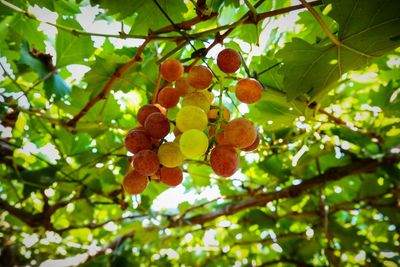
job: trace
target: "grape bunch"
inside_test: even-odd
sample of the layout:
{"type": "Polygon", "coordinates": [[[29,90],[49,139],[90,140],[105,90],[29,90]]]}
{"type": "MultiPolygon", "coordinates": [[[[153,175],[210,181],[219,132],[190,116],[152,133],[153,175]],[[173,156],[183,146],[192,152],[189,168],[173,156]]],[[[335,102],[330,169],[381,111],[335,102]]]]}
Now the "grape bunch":
{"type": "MultiPolygon", "coordinates": [[[[127,150],[133,154],[131,162],[132,170],[124,177],[123,184],[124,190],[131,194],[139,194],[143,192],[150,180],[157,180],[169,186],[177,186],[183,181],[183,175],[181,165],[188,160],[201,160],[209,164],[215,173],[220,176],[227,177],[231,176],[238,170],[240,161],[239,156],[240,151],[252,151],[256,149],[260,141],[257,129],[251,121],[243,117],[231,119],[230,111],[222,102],[222,98],[225,88],[220,84],[220,93],[215,103],[212,91],[212,85],[215,80],[212,72],[207,66],[199,65],[191,67],[186,75],[183,65],[178,60],[170,58],[160,64],[160,75],[170,86],[163,87],[159,93],[155,93],[157,103],[142,105],[137,114],[137,118],[140,125],[132,129],[127,133],[124,143],[127,150]],[[173,122],[167,118],[168,109],[180,107],[173,122]],[[175,137],[173,141],[166,141],[165,137],[172,131],[175,137]]],[[[241,103],[252,104],[262,97],[263,87],[255,78],[241,78],[235,86],[235,95],[241,103]]],[[[222,72],[229,74],[236,72],[241,66],[241,57],[238,52],[227,47],[217,55],[217,65],[222,72]]]]}

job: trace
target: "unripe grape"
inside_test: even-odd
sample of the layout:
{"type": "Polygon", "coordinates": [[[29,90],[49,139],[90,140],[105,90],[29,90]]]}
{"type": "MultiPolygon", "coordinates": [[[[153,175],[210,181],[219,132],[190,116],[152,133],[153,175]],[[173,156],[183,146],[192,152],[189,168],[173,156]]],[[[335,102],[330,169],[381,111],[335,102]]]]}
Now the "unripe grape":
{"type": "Polygon", "coordinates": [[[260,139],[258,134],[257,136],[253,143],[249,146],[241,149],[242,151],[246,151],[247,152],[255,150],[258,146],[260,142],[260,139]]]}
{"type": "Polygon", "coordinates": [[[175,88],[179,95],[183,97],[189,93],[194,92],[195,89],[188,84],[187,78],[182,77],[177,80],[176,80],[175,84],[175,88]]]}
{"type": "Polygon", "coordinates": [[[200,108],[205,112],[207,113],[208,112],[210,108],[210,104],[208,99],[203,93],[199,92],[192,92],[194,93],[187,94],[183,99],[182,103],[182,107],[189,106],[196,106],[200,108]]]}
{"type": "Polygon", "coordinates": [[[206,89],[204,90],[200,90],[199,92],[205,95],[209,101],[210,106],[214,100],[214,94],[206,89]]]}
{"type": "Polygon", "coordinates": [[[206,67],[201,65],[197,65],[199,66],[194,66],[189,70],[188,75],[188,81],[191,86],[197,89],[204,89],[208,88],[211,84],[213,78],[212,73],[209,68],[206,67]]]}
{"type": "Polygon", "coordinates": [[[235,150],[233,146],[227,145],[218,145],[211,151],[210,160],[210,164],[215,173],[220,176],[227,177],[232,176],[238,169],[240,161],[238,153],[235,150]]]}
{"type": "Polygon", "coordinates": [[[152,144],[150,139],[146,132],[145,133],[144,129],[139,129],[135,128],[130,131],[126,135],[124,140],[124,144],[127,150],[132,153],[134,154],[142,150],[146,149],[150,149],[152,148],[152,144]]]}
{"type": "Polygon", "coordinates": [[[130,194],[139,194],[143,192],[147,186],[148,182],[147,177],[141,174],[134,170],[130,172],[126,175],[125,176],[123,180],[123,187],[125,191],[126,192],[130,194]]]}
{"type": "Polygon", "coordinates": [[[208,121],[206,113],[200,108],[196,106],[188,106],[181,108],[178,112],[176,116],[176,124],[178,128],[181,132],[184,132],[188,130],[193,129],[203,130],[207,127],[208,121]]]}
{"type": "Polygon", "coordinates": [[[158,101],[160,105],[167,109],[175,107],[179,101],[179,95],[177,91],[174,88],[167,86],[160,91],[158,95],[158,101]]]}
{"type": "Polygon", "coordinates": [[[217,64],[218,66],[223,72],[228,73],[233,73],[237,71],[240,67],[241,63],[241,58],[239,53],[233,49],[227,48],[226,48],[219,53],[217,57],[217,64]]]}
{"type": "Polygon", "coordinates": [[[159,169],[160,163],[157,155],[154,151],[150,150],[142,150],[133,156],[133,158],[132,163],[136,171],[141,174],[147,176],[154,175],[159,169]]]}
{"type": "Polygon", "coordinates": [[[163,78],[169,82],[171,82],[175,81],[183,75],[184,69],[182,65],[178,60],[171,58],[169,58],[162,62],[160,68],[160,72],[163,78]]]}
{"type": "Polygon", "coordinates": [[[204,155],[207,150],[208,146],[208,139],[206,135],[201,131],[196,129],[193,129],[186,131],[181,135],[180,142],[180,149],[183,155],[191,159],[197,158],[203,155],[204,155]]]}
{"type": "Polygon", "coordinates": [[[160,109],[156,106],[151,104],[148,104],[144,105],[138,110],[137,117],[138,120],[141,125],[144,125],[146,119],[150,114],[155,113],[161,113],[160,109]]]}
{"type": "Polygon", "coordinates": [[[245,118],[238,118],[233,120],[228,123],[224,130],[224,136],[227,142],[236,147],[241,148],[245,148],[249,146],[253,143],[257,136],[257,130],[251,121],[245,118]]]}
{"type": "Polygon", "coordinates": [[[146,130],[147,133],[152,137],[156,139],[160,139],[164,137],[169,133],[170,129],[170,124],[168,120],[165,116],[160,113],[154,113],[150,115],[149,115],[146,120],[144,126],[146,130]]]}
{"type": "Polygon", "coordinates": [[[184,158],[180,150],[180,149],[179,145],[171,142],[166,142],[159,147],[158,152],[158,157],[161,164],[169,168],[177,167],[177,166],[181,165],[184,159],[184,158]]]}
{"type": "Polygon", "coordinates": [[[180,168],[178,167],[171,168],[163,167],[160,170],[160,181],[169,186],[176,186],[182,183],[183,179],[183,174],[180,168]]]}
{"type": "Polygon", "coordinates": [[[244,78],[239,81],[236,86],[235,94],[238,100],[244,103],[250,104],[255,102],[259,100],[262,97],[263,89],[262,85],[256,80],[251,78],[244,78]]]}

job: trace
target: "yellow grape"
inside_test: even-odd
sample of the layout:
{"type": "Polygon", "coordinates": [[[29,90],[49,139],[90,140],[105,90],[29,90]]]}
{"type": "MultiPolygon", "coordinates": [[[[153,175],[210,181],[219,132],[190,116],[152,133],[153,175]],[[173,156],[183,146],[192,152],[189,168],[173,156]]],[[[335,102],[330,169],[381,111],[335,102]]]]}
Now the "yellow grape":
{"type": "Polygon", "coordinates": [[[168,142],[161,145],[158,150],[158,157],[161,164],[169,168],[177,167],[177,166],[181,165],[184,159],[184,158],[180,150],[180,149],[179,145],[171,142],[168,142]]]}
{"type": "Polygon", "coordinates": [[[181,132],[184,132],[188,130],[193,129],[203,130],[207,127],[208,121],[206,113],[200,108],[196,106],[186,106],[181,108],[178,112],[176,116],[176,125],[181,132]]]}
{"type": "Polygon", "coordinates": [[[209,111],[210,107],[210,103],[208,98],[203,93],[199,92],[194,92],[189,94],[188,94],[183,98],[182,105],[183,107],[188,106],[196,106],[202,109],[207,113],[209,111]]]}
{"type": "Polygon", "coordinates": [[[192,129],[185,132],[181,135],[180,142],[180,147],[182,154],[188,158],[193,159],[197,158],[203,155],[204,155],[207,150],[208,146],[208,139],[206,135],[201,131],[196,129],[192,129]]]}

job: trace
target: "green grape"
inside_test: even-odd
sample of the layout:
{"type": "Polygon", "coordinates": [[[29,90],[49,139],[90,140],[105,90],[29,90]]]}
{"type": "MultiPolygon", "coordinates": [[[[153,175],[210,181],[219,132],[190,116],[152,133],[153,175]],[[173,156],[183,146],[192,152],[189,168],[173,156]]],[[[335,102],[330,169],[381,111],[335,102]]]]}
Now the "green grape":
{"type": "Polygon", "coordinates": [[[200,108],[196,106],[186,106],[179,110],[176,116],[176,124],[179,130],[182,132],[192,129],[204,130],[207,126],[208,122],[207,114],[200,108]]]}
{"type": "Polygon", "coordinates": [[[185,132],[181,135],[180,142],[180,147],[182,154],[188,158],[193,159],[197,158],[203,155],[204,155],[207,150],[208,146],[208,139],[206,135],[201,131],[196,129],[192,129],[185,132]]]}
{"type": "Polygon", "coordinates": [[[178,144],[170,142],[168,142],[161,145],[158,150],[158,157],[161,164],[169,168],[173,168],[178,166],[182,164],[184,158],[180,150],[180,148],[178,144]]]}
{"type": "Polygon", "coordinates": [[[182,105],[183,107],[188,106],[196,106],[200,108],[206,112],[207,113],[210,109],[210,102],[208,98],[204,93],[198,92],[195,92],[188,94],[184,97],[183,98],[182,105]]]}

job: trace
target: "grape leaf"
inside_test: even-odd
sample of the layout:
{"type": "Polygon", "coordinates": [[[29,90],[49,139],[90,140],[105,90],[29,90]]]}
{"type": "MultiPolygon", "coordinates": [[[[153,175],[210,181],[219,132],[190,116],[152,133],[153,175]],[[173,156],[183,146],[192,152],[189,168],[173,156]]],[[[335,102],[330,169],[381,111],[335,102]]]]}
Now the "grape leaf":
{"type": "Polygon", "coordinates": [[[400,1],[380,1],[368,0],[364,1],[350,0],[325,1],[333,7],[330,15],[339,25],[338,39],[344,45],[338,46],[331,44],[310,44],[303,40],[296,38],[277,53],[277,57],[283,59],[284,65],[281,70],[285,77],[284,81],[289,101],[305,93],[314,98],[323,96],[332,84],[340,78],[342,74],[352,69],[356,69],[366,65],[374,58],[386,54],[400,45],[399,33],[400,23],[400,1]]]}
{"type": "MultiPolygon", "coordinates": [[[[60,29],[56,37],[56,47],[57,59],[56,66],[59,68],[71,64],[86,64],[85,59],[89,58],[95,50],[93,41],[91,40],[90,36],[77,36],[71,33],[61,30],[60,29]]],[[[69,27],[76,29],[82,29],[80,25],[74,20],[60,20],[59,18],[58,23],[61,25],[69,27]]]]}

